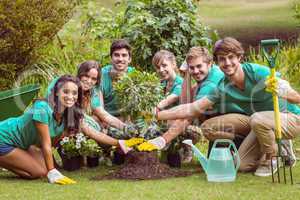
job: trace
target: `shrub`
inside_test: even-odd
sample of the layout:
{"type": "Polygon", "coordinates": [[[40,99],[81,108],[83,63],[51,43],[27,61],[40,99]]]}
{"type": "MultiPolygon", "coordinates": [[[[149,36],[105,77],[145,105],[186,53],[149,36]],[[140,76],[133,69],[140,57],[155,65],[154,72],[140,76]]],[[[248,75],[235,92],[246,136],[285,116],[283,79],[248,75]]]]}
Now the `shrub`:
{"type": "MultiPolygon", "coordinates": [[[[127,0],[125,3],[119,6],[116,11],[102,10],[99,12],[89,13],[86,29],[85,33],[92,32],[100,40],[106,39],[110,41],[117,38],[126,38],[133,47],[133,65],[138,66],[145,70],[153,70],[151,66],[151,59],[155,52],[161,49],[169,50],[176,55],[178,63],[182,62],[186,53],[190,47],[195,45],[210,46],[212,42],[208,33],[208,28],[201,23],[198,17],[197,7],[193,0],[127,0]]],[[[218,38],[216,32],[213,32],[214,39],[218,38]]]]}
{"type": "Polygon", "coordinates": [[[15,1],[7,0],[1,0],[0,3],[0,71],[1,75],[0,79],[1,89],[11,87],[13,82],[20,73],[37,60],[39,54],[38,50],[48,44],[56,34],[69,19],[71,15],[71,12],[75,5],[75,0],[46,0],[42,1],[38,0],[19,0],[15,1]]]}

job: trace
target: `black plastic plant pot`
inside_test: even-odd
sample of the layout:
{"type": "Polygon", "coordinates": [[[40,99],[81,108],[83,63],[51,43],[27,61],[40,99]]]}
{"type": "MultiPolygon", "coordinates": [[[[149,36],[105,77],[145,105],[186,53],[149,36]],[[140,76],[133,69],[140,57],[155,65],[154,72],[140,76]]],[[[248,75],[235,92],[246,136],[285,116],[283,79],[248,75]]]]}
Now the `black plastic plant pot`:
{"type": "Polygon", "coordinates": [[[119,165],[124,164],[125,160],[125,156],[122,152],[121,154],[118,150],[113,153],[113,158],[112,163],[116,165],[119,165]]]}
{"type": "Polygon", "coordinates": [[[69,171],[74,171],[80,169],[81,165],[83,159],[82,156],[75,156],[77,157],[72,157],[70,158],[66,157],[62,157],[63,169],[69,171]]]}
{"type": "Polygon", "coordinates": [[[168,153],[167,158],[168,163],[170,167],[180,168],[181,166],[181,160],[180,155],[177,151],[176,153],[168,153]]]}
{"type": "Polygon", "coordinates": [[[99,166],[99,157],[97,156],[93,157],[87,156],[87,166],[91,168],[99,166]]]}

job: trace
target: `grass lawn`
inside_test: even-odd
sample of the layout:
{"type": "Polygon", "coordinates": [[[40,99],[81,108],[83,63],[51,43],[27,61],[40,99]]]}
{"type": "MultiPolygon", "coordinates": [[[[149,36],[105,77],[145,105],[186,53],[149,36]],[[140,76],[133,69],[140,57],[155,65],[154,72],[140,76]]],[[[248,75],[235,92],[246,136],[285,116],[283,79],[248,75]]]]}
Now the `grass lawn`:
{"type": "Polygon", "coordinates": [[[199,0],[199,15],[203,20],[204,23],[219,31],[221,36],[232,36],[238,38],[244,43],[252,45],[257,45],[260,39],[276,37],[286,40],[294,40],[297,38],[299,31],[297,28],[297,21],[293,18],[294,12],[292,9],[293,4],[293,0],[266,0],[264,1],[256,0],[199,0]]]}
{"type": "MultiPolygon", "coordinates": [[[[243,199],[248,200],[255,200],[296,199],[300,199],[300,185],[296,184],[292,185],[288,184],[273,184],[270,177],[262,178],[253,176],[252,174],[238,174],[237,181],[230,183],[208,183],[204,173],[198,173],[189,177],[168,179],[164,180],[140,181],[126,181],[122,180],[108,181],[94,181],[90,178],[105,173],[113,168],[101,166],[95,169],[84,169],[74,172],[62,172],[66,175],[74,179],[79,183],[72,185],[63,186],[47,184],[46,179],[30,181],[16,179],[14,175],[8,172],[0,172],[0,199],[22,199],[26,200],[43,199],[64,199],[112,199],[116,200],[121,199],[135,200],[158,199],[183,199],[202,199],[239,200],[243,199]]],[[[294,168],[294,179],[296,183],[300,183],[300,164],[294,168]]],[[[184,168],[199,168],[199,164],[189,164],[184,168]]]]}

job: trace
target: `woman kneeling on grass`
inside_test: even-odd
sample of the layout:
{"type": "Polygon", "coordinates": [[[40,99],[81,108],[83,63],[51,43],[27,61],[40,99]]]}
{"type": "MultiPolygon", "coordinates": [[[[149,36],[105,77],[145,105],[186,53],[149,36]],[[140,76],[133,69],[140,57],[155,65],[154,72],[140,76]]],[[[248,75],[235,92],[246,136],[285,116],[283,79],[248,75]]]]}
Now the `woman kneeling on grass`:
{"type": "Polygon", "coordinates": [[[126,142],[122,140],[119,141],[104,134],[100,134],[91,128],[82,121],[83,115],[81,110],[82,98],[82,91],[79,80],[72,76],[66,75],[59,78],[55,85],[53,90],[50,95],[54,98],[49,98],[50,100],[35,100],[32,107],[25,112],[22,116],[15,118],[10,118],[4,121],[0,122],[0,166],[9,170],[26,179],[34,179],[46,176],[50,183],[65,184],[75,183],[75,181],[64,176],[57,170],[54,167],[51,144],[54,139],[61,136],[63,132],[66,135],[76,134],[80,129],[84,134],[98,142],[115,146],[120,146],[126,154],[130,148],[126,146],[126,142]]]}

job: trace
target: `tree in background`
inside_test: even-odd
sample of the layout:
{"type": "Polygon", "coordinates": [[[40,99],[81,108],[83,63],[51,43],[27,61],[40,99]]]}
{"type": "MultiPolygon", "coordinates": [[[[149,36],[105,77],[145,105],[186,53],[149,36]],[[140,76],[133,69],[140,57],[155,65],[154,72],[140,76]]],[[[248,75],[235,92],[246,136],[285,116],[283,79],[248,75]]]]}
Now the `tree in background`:
{"type": "Polygon", "coordinates": [[[29,66],[36,61],[39,55],[38,51],[53,39],[53,38],[66,22],[70,19],[72,11],[75,6],[77,1],[73,0],[14,0],[16,1],[8,0],[1,0],[0,3],[0,75],[1,73],[0,82],[0,89],[7,89],[13,86],[14,81],[20,73],[24,71],[29,66]]]}
{"type": "Polygon", "coordinates": [[[191,0],[128,0],[119,5],[118,12],[107,11],[89,16],[87,30],[85,33],[90,32],[94,33],[99,39],[108,39],[112,40],[118,38],[126,38],[133,47],[133,65],[138,66],[146,70],[153,70],[151,63],[151,59],[155,52],[161,49],[165,49],[171,51],[176,55],[178,63],[182,62],[186,53],[190,47],[195,45],[210,46],[217,37],[217,33],[210,35],[208,28],[201,23],[198,17],[195,1],[191,0]]]}

